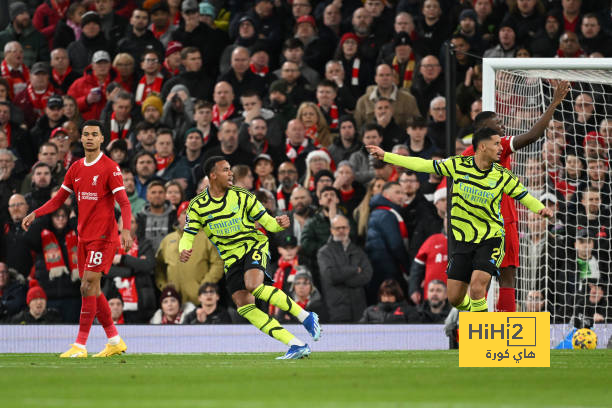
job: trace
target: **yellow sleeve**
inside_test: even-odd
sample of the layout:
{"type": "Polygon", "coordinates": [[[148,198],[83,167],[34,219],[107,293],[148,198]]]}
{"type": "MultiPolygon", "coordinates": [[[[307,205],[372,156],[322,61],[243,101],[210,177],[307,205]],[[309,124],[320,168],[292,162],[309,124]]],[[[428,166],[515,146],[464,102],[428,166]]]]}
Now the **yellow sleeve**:
{"type": "Polygon", "coordinates": [[[248,216],[252,221],[256,221],[264,227],[267,231],[272,232],[279,232],[284,229],[277,223],[275,218],[269,215],[262,203],[258,201],[254,195],[250,194],[247,199],[247,210],[248,216]]]}
{"type": "Polygon", "coordinates": [[[186,221],[181,239],[179,242],[179,253],[185,250],[189,250],[193,247],[193,243],[195,236],[199,231],[203,224],[202,223],[201,218],[198,212],[198,206],[197,199],[193,199],[187,210],[187,214],[186,221]]]}
{"type": "Polygon", "coordinates": [[[446,167],[441,161],[428,160],[417,157],[406,156],[385,152],[384,157],[385,162],[403,167],[418,172],[433,173],[441,175],[450,176],[450,173],[446,167]]]}

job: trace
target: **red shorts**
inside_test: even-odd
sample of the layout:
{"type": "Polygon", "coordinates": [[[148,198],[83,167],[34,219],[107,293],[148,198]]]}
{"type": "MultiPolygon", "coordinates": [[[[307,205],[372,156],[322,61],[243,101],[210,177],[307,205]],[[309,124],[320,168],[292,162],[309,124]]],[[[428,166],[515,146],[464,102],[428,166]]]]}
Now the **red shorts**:
{"type": "Polygon", "coordinates": [[[511,222],[506,224],[505,225],[505,255],[500,268],[504,268],[510,266],[519,267],[519,252],[520,254],[519,245],[519,240],[518,233],[517,222],[511,222]]]}
{"type": "Polygon", "coordinates": [[[112,264],[113,258],[117,252],[118,244],[115,242],[103,241],[99,240],[95,241],[84,242],[78,241],[78,266],[80,279],[82,278],[85,270],[107,274],[112,264]]]}

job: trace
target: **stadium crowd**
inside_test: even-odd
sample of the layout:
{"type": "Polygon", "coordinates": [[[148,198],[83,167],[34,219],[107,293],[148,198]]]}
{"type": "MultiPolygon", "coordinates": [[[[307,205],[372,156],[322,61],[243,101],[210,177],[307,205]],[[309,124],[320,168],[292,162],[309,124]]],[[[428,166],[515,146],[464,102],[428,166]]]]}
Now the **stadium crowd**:
{"type": "MultiPolygon", "coordinates": [[[[441,323],[451,309],[446,299],[446,191],[439,177],[407,171],[369,157],[363,144],[376,145],[395,153],[432,159],[445,157],[446,105],[442,45],[450,40],[457,55],[457,122],[455,150],[458,154],[471,144],[472,121],[482,109],[482,57],[612,57],[612,10],[610,2],[587,0],[272,0],[166,0],[31,0],[23,1],[0,0],[0,322],[21,324],[77,322],[81,305],[76,257],[76,196],[51,215],[38,219],[26,234],[20,221],[56,193],[69,166],[83,156],[79,128],[83,120],[100,119],[104,126],[106,154],[119,164],[133,212],[131,231],[136,245],[126,253],[119,249],[102,284],[116,323],[203,324],[241,322],[224,288],[222,260],[204,233],[196,235],[192,259],[181,265],[178,250],[188,201],[208,185],[201,166],[208,156],[224,155],[233,167],[234,184],[254,192],[271,214],[289,213],[291,227],[272,237],[270,274],[276,286],[330,323],[441,323]]],[[[596,107],[611,103],[600,92],[575,93],[563,109],[574,117],[552,119],[539,155],[527,161],[524,181],[531,193],[557,212],[554,222],[529,218],[529,231],[520,235],[529,252],[523,266],[539,283],[519,309],[527,311],[551,311],[557,321],[568,321],[578,308],[596,322],[612,322],[609,287],[611,222],[609,153],[612,148],[612,118],[596,107]]],[[[281,323],[293,317],[270,307],[281,323]]]]}

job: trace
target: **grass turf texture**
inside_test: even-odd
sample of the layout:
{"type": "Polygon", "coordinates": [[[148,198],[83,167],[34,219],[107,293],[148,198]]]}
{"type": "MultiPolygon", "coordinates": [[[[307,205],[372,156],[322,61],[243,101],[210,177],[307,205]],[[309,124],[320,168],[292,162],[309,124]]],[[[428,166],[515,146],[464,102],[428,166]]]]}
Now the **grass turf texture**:
{"type": "Polygon", "coordinates": [[[551,350],[551,368],[459,368],[457,351],[352,352],[336,353],[315,353],[308,359],[276,362],[274,354],[123,355],[105,359],[60,359],[54,354],[0,355],[0,395],[2,407],[101,407],[105,408],[164,407],[266,407],[307,408],[345,406],[356,407],[539,407],[610,407],[611,390],[612,350],[557,351],[551,350]]]}

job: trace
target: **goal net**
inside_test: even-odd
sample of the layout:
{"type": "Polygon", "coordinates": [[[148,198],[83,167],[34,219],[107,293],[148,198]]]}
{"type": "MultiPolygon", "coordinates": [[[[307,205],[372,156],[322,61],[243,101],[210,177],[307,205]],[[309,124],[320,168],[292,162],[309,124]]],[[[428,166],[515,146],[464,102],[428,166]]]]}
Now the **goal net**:
{"type": "MultiPolygon", "coordinates": [[[[543,137],[536,142],[514,153],[512,169],[535,197],[555,211],[554,220],[542,220],[522,206],[517,206],[520,249],[520,265],[516,275],[517,311],[547,311],[551,313],[551,322],[582,325],[611,323],[611,262],[610,243],[612,239],[610,209],[611,200],[610,157],[612,150],[612,59],[485,59],[483,66],[483,110],[494,110],[502,120],[508,135],[514,136],[527,132],[542,115],[552,98],[558,80],[570,80],[571,88],[563,103],[559,105],[543,137]]],[[[497,292],[495,285],[490,293],[490,307],[496,303],[497,292]]],[[[611,333],[606,328],[606,338],[599,341],[607,341],[611,333]]]]}

